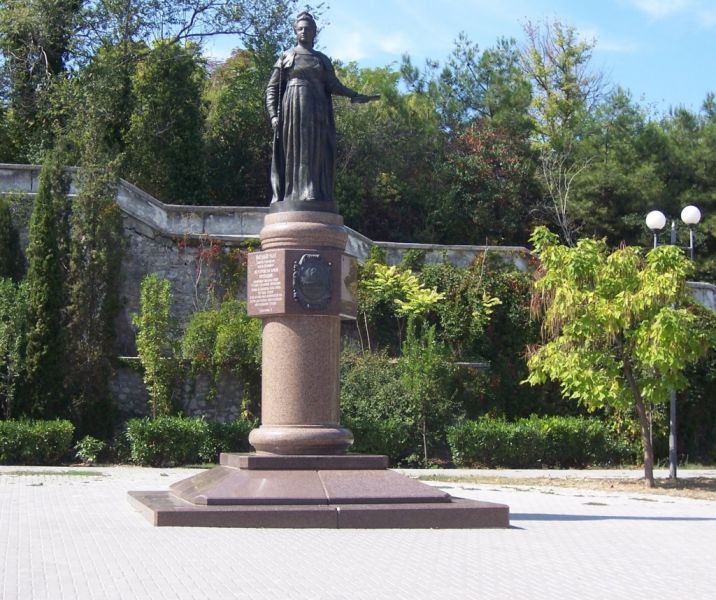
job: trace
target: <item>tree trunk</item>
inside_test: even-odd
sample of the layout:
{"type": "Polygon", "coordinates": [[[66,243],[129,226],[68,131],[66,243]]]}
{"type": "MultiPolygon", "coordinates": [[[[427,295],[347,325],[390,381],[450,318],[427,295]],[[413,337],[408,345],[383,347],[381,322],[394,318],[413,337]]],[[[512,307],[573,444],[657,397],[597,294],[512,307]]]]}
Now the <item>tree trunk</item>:
{"type": "Polygon", "coordinates": [[[428,468],[429,465],[428,462],[427,434],[426,419],[423,419],[422,424],[422,436],[424,456],[424,468],[428,468]]]}
{"type": "Polygon", "coordinates": [[[646,487],[651,488],[655,487],[653,471],[654,461],[654,456],[652,443],[650,433],[649,421],[646,408],[638,385],[635,378],[632,367],[628,359],[625,355],[623,358],[624,369],[624,373],[633,395],[638,415],[642,440],[644,460],[645,479],[646,487]]]}
{"type": "Polygon", "coordinates": [[[641,395],[635,398],[637,411],[639,418],[644,454],[645,481],[647,487],[651,488],[655,487],[653,471],[654,459],[653,448],[649,432],[649,425],[648,418],[644,404],[641,395]]]}

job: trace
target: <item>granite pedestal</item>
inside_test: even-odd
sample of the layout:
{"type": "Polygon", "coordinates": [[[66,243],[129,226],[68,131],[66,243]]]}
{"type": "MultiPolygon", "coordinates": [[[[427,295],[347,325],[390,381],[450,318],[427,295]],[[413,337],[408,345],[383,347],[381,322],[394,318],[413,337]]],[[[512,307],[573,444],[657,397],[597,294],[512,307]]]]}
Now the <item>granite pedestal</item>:
{"type": "Polygon", "coordinates": [[[248,454],[222,454],[220,466],[174,484],[166,492],[129,492],[130,502],[155,526],[241,527],[262,528],[503,528],[509,526],[509,508],[505,505],[454,498],[443,491],[387,469],[387,456],[349,455],[334,456],[318,455],[287,456],[248,454]]]}
{"type": "Polygon", "coordinates": [[[261,233],[262,251],[249,254],[248,314],[263,320],[261,426],[250,433],[249,440],[256,454],[222,454],[220,466],[176,483],[164,492],[130,492],[129,499],[155,526],[369,528],[476,528],[509,526],[509,508],[503,505],[454,498],[439,489],[389,471],[387,457],[345,454],[354,439],[351,432],[340,424],[339,393],[340,319],[356,317],[352,292],[356,281],[355,261],[343,253],[348,235],[341,217],[333,211],[277,210],[267,216],[261,233]]]}

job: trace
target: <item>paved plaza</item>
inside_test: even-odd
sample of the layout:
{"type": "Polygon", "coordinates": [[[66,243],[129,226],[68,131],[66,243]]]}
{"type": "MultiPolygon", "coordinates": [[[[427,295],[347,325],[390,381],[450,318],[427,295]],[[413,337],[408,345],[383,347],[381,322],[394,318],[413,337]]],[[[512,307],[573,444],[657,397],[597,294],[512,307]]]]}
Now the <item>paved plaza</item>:
{"type": "Polygon", "coordinates": [[[509,504],[512,528],[500,530],[331,530],[154,528],[130,507],[125,496],[129,490],[159,490],[198,471],[185,469],[0,467],[0,599],[5,600],[121,599],[288,600],[388,599],[392,600],[505,598],[510,599],[708,599],[716,597],[716,502],[655,495],[509,485],[509,477],[530,475],[524,472],[483,472],[504,475],[506,484],[440,485],[454,496],[509,504]]]}

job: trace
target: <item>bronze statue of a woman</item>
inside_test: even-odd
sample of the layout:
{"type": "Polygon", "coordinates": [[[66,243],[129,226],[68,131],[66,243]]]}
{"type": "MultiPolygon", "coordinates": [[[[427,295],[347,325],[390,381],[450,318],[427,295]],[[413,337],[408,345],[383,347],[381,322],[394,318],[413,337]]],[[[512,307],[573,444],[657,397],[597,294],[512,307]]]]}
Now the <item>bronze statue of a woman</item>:
{"type": "Polygon", "coordinates": [[[266,105],[274,132],[274,143],[271,176],[273,194],[272,203],[285,202],[281,209],[298,210],[322,210],[335,211],[334,185],[335,171],[336,137],[331,95],[347,96],[354,102],[366,102],[379,97],[362,95],[346,87],[339,81],[329,57],[313,49],[317,28],[314,18],[307,12],[301,12],[293,23],[298,45],[281,55],[275,64],[266,91],[266,105]]]}

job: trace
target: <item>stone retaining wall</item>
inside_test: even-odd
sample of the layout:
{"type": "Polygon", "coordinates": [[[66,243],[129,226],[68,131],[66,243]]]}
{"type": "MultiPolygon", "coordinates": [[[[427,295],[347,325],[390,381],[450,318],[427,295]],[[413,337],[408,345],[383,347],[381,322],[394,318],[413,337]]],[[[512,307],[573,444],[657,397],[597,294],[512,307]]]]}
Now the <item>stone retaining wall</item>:
{"type": "MultiPolygon", "coordinates": [[[[128,182],[120,179],[116,200],[122,212],[126,246],[121,270],[120,309],[116,322],[117,337],[116,348],[117,355],[136,356],[135,336],[130,317],[139,310],[139,291],[141,282],[147,274],[154,273],[171,281],[173,296],[172,312],[180,329],[186,325],[194,311],[205,307],[208,284],[215,275],[201,256],[208,244],[218,242],[224,252],[250,240],[257,241],[268,207],[185,206],[165,204],[128,182]]],[[[440,245],[384,242],[376,242],[350,229],[346,251],[360,260],[366,260],[373,245],[382,248],[390,265],[399,263],[408,250],[423,252],[427,263],[449,262],[459,266],[467,266],[479,255],[490,252],[521,271],[527,270],[530,254],[525,247],[440,245]]],[[[32,165],[0,164],[0,194],[11,194],[13,218],[24,248],[27,244],[27,232],[34,196],[37,192],[40,167],[32,165]]],[[[219,382],[219,393],[215,401],[207,401],[208,380],[200,377],[197,381],[183,384],[180,396],[186,414],[201,414],[220,419],[238,415],[241,396],[240,384],[229,379],[219,382]]],[[[146,393],[139,371],[121,367],[110,385],[122,414],[129,416],[147,414],[146,393]]],[[[705,283],[693,283],[698,301],[716,311],[716,286],[705,283]]],[[[73,182],[69,195],[76,195],[77,191],[73,182]]]]}
{"type": "MultiPolygon", "coordinates": [[[[188,365],[184,365],[175,387],[175,400],[182,413],[189,416],[204,416],[210,420],[224,421],[238,419],[241,415],[243,391],[242,384],[229,374],[223,374],[218,378],[214,396],[210,395],[210,380],[207,374],[200,374],[196,377],[192,376],[188,365]]],[[[150,413],[147,390],[144,384],[141,366],[137,357],[121,357],[109,386],[117,407],[119,421],[123,422],[131,418],[148,416],[150,413]]]]}

